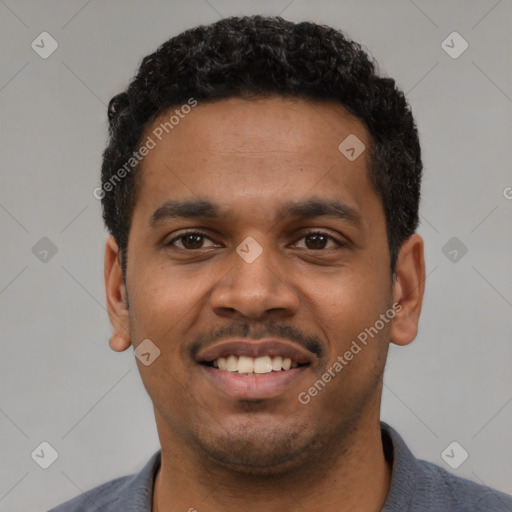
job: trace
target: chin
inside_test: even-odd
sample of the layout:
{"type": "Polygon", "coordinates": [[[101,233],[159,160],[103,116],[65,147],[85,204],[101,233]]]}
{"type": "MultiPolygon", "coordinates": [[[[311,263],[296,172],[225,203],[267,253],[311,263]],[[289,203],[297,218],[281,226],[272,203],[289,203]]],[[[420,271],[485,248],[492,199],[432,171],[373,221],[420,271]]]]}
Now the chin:
{"type": "Polygon", "coordinates": [[[283,474],[302,464],[302,458],[314,444],[314,435],[304,437],[304,429],[294,428],[293,431],[281,424],[281,430],[278,426],[272,429],[267,427],[260,429],[253,427],[243,427],[215,433],[218,435],[201,436],[197,441],[198,446],[205,452],[213,462],[229,470],[242,474],[261,476],[283,474]]]}

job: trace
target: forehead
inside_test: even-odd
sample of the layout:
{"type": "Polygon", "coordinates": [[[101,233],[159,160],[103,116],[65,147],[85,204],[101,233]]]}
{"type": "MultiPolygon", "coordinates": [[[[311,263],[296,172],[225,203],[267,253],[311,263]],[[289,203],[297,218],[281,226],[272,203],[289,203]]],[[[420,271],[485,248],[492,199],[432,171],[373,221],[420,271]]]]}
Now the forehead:
{"type": "Polygon", "coordinates": [[[167,145],[173,145],[173,151],[182,152],[181,143],[187,137],[187,149],[192,148],[202,151],[208,150],[215,151],[234,150],[257,154],[270,151],[301,153],[316,152],[323,147],[330,153],[338,148],[339,142],[352,134],[369,144],[369,138],[366,128],[360,120],[348,112],[338,101],[314,101],[296,98],[274,97],[249,100],[238,98],[232,98],[197,104],[186,115],[176,116],[173,112],[181,110],[180,106],[174,107],[157,118],[146,130],[146,135],[152,135],[158,144],[162,138],[167,145]]]}
{"type": "Polygon", "coordinates": [[[367,178],[369,158],[370,137],[363,123],[337,102],[322,102],[273,97],[264,99],[250,100],[234,98],[207,103],[198,103],[195,107],[181,111],[179,105],[161,115],[147,129],[143,140],[151,139],[155,145],[142,160],[139,199],[144,198],[144,204],[152,203],[153,209],[172,199],[207,198],[231,211],[239,207],[258,209],[264,204],[267,210],[275,204],[274,214],[286,201],[324,197],[330,200],[338,199],[355,210],[359,210],[367,200],[378,200],[367,178]],[[356,137],[366,148],[358,158],[351,161],[340,151],[339,146],[348,137],[356,137]]]}

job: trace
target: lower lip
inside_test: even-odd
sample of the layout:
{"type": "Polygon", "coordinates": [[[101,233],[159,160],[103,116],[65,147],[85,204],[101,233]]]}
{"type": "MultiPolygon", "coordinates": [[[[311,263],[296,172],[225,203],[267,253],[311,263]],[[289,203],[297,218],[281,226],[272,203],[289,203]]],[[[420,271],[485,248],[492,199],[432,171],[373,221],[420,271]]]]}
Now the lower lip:
{"type": "Polygon", "coordinates": [[[287,390],[291,387],[303,376],[309,365],[302,366],[292,369],[273,372],[259,376],[244,376],[237,373],[222,370],[205,365],[200,365],[202,370],[218,389],[231,397],[246,400],[256,400],[270,398],[280,394],[287,390]]]}

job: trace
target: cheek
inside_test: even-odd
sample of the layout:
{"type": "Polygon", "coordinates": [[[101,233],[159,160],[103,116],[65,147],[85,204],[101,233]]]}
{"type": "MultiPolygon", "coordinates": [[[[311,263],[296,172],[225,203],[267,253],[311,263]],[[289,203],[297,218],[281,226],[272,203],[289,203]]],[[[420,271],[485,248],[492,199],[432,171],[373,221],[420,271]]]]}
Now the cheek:
{"type": "Polygon", "coordinates": [[[130,309],[130,335],[134,348],[144,340],[148,339],[155,344],[160,354],[148,367],[137,359],[137,363],[145,388],[157,405],[160,394],[164,393],[161,398],[166,401],[173,397],[179,402],[178,398],[186,382],[186,371],[183,367],[180,338],[183,331],[189,325],[198,305],[198,291],[194,283],[190,283],[187,287],[184,279],[179,277],[179,271],[165,271],[156,267],[143,269],[141,264],[138,268],[134,257],[132,264],[138,271],[134,275],[129,287],[130,309]]]}
{"type": "Polygon", "coordinates": [[[351,329],[363,328],[374,323],[381,313],[386,312],[391,295],[391,285],[390,280],[382,269],[367,262],[361,261],[330,274],[326,280],[316,280],[304,283],[303,291],[318,318],[318,325],[334,331],[343,337],[355,334],[351,329]]]}
{"type": "MultiPolygon", "coordinates": [[[[197,273],[183,267],[160,263],[145,266],[139,265],[137,274],[132,281],[130,289],[130,303],[133,322],[133,328],[138,336],[150,337],[154,336],[162,342],[172,337],[176,330],[188,323],[187,318],[194,315],[196,311],[200,307],[208,289],[209,278],[207,274],[197,280],[197,273]]],[[[133,261],[134,268],[137,262],[133,261]]]]}
{"type": "Polygon", "coordinates": [[[339,420],[340,411],[349,416],[357,416],[367,401],[372,400],[380,384],[386,359],[391,323],[391,318],[387,323],[380,321],[380,315],[388,311],[387,295],[384,288],[375,280],[349,276],[330,283],[330,292],[316,296],[318,308],[315,323],[323,329],[323,334],[327,339],[326,347],[328,352],[323,363],[312,376],[309,389],[303,390],[315,398],[317,408],[322,409],[329,418],[334,422],[339,420]]]}
{"type": "Polygon", "coordinates": [[[185,415],[186,409],[183,397],[188,395],[188,355],[183,354],[183,339],[187,338],[187,329],[194,324],[202,295],[202,290],[195,281],[180,274],[179,269],[164,269],[156,267],[143,269],[139,267],[137,278],[130,289],[130,333],[134,346],[146,339],[151,340],[160,351],[158,357],[148,366],[137,360],[138,368],[144,385],[155,406],[164,414],[170,414],[168,421],[185,415]]]}
{"type": "MultiPolygon", "coordinates": [[[[327,348],[329,352],[325,363],[328,367],[352,349],[352,353],[347,353],[347,367],[358,368],[358,374],[363,376],[375,367],[379,367],[382,356],[387,350],[392,317],[386,317],[387,322],[380,321],[381,314],[385,314],[391,306],[391,284],[390,279],[380,263],[372,263],[370,257],[366,257],[353,266],[342,268],[321,286],[309,284],[307,296],[317,325],[323,332],[328,341],[327,348]]],[[[359,379],[355,373],[352,378],[359,379]]]]}

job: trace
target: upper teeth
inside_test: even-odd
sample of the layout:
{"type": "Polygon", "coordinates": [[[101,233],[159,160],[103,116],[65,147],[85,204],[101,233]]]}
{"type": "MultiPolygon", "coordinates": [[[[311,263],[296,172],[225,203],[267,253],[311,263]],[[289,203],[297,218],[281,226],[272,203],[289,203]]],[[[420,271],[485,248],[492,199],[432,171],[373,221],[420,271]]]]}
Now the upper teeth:
{"type": "Polygon", "coordinates": [[[231,355],[227,357],[220,357],[213,362],[214,367],[224,370],[241,373],[241,374],[254,373],[258,374],[269,373],[273,371],[289,370],[298,366],[297,362],[293,362],[290,358],[283,358],[280,356],[269,357],[271,356],[264,356],[255,358],[246,356],[241,356],[231,355]]]}

